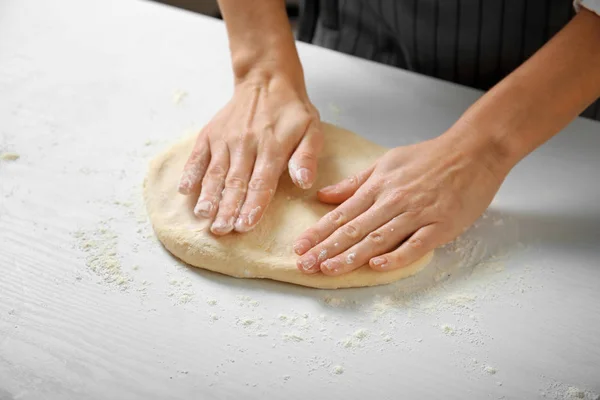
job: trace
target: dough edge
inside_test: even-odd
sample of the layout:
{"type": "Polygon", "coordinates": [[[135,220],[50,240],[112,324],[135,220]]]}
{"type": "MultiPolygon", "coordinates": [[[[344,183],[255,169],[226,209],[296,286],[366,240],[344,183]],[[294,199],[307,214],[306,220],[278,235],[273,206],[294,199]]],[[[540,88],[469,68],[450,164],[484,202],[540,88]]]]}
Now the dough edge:
{"type": "MultiPolygon", "coordinates": [[[[383,272],[374,271],[368,265],[364,265],[349,273],[333,277],[319,273],[313,274],[305,274],[299,271],[295,264],[284,257],[261,254],[249,252],[243,254],[207,243],[204,248],[196,246],[188,240],[188,232],[180,227],[173,227],[161,211],[161,203],[157,198],[156,194],[151,193],[157,181],[161,170],[183,142],[190,141],[190,136],[179,140],[169,146],[152,160],[145,180],[143,193],[148,214],[155,233],[162,244],[172,255],[191,266],[205,269],[238,278],[254,278],[275,280],[318,289],[334,289],[364,287],[388,284],[414,275],[423,269],[433,258],[434,251],[430,252],[420,259],[408,266],[394,270],[383,272]]],[[[344,129],[324,123],[322,125],[338,129],[344,129]]]]}

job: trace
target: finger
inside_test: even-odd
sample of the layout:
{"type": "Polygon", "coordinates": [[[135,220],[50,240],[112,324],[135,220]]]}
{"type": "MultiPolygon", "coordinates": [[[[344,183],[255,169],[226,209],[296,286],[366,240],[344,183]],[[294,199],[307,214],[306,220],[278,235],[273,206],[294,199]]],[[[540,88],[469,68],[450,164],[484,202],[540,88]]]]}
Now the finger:
{"type": "Polygon", "coordinates": [[[205,174],[210,161],[210,149],[207,141],[204,135],[200,134],[184,167],[178,188],[179,193],[186,195],[190,194],[195,189],[199,186],[205,174]]]}
{"type": "Polygon", "coordinates": [[[345,179],[336,184],[325,187],[318,191],[317,194],[318,199],[323,202],[329,204],[340,204],[354,194],[366,181],[371,175],[375,167],[371,167],[366,170],[362,171],[358,174],[345,179]]]}
{"type": "Polygon", "coordinates": [[[211,232],[217,235],[224,235],[231,232],[234,228],[234,224],[239,215],[243,203],[247,192],[248,183],[251,177],[255,159],[255,150],[244,145],[244,148],[240,147],[232,156],[231,165],[224,183],[224,188],[216,217],[211,227],[211,232]]]}
{"type": "Polygon", "coordinates": [[[278,155],[274,149],[269,151],[260,151],[248,186],[248,190],[238,218],[235,223],[235,230],[239,232],[247,232],[253,229],[261,219],[265,212],[276,190],[279,178],[284,168],[284,162],[282,157],[278,155]]]}
{"type": "Polygon", "coordinates": [[[306,133],[300,142],[298,146],[290,158],[288,166],[290,176],[295,185],[303,189],[309,189],[313,184],[316,178],[317,172],[318,157],[323,145],[323,138],[321,132],[320,121],[314,120],[309,126],[306,133]]]}
{"type": "Polygon", "coordinates": [[[438,224],[430,224],[419,229],[407,240],[394,251],[372,258],[369,263],[370,267],[377,271],[387,271],[405,267],[417,261],[429,252],[433,250],[444,242],[444,235],[438,224]]]}
{"type": "Polygon", "coordinates": [[[399,244],[414,232],[421,226],[413,214],[407,212],[393,218],[386,223],[373,230],[360,241],[346,250],[321,263],[320,268],[323,273],[327,275],[337,275],[346,273],[369,263],[372,258],[397,248],[399,244]]]}
{"type": "Polygon", "coordinates": [[[194,214],[199,217],[212,219],[216,214],[224,185],[224,181],[229,167],[229,152],[224,146],[223,148],[212,149],[212,158],[202,182],[202,189],[196,206],[194,209],[194,214]]]}
{"type": "Polygon", "coordinates": [[[329,236],[336,232],[339,228],[344,227],[342,232],[349,237],[356,238],[360,235],[359,227],[355,223],[349,224],[347,222],[352,221],[371,207],[374,201],[372,196],[361,195],[359,191],[357,194],[349,199],[341,205],[327,214],[319,220],[316,225],[303,233],[294,244],[293,248],[295,253],[302,256],[297,261],[298,268],[304,272],[312,273],[319,270],[319,263],[330,257],[333,253],[337,254],[347,248],[340,245],[340,243],[334,240],[330,240],[329,236]],[[316,246],[326,239],[330,245],[326,246],[316,246]]]}

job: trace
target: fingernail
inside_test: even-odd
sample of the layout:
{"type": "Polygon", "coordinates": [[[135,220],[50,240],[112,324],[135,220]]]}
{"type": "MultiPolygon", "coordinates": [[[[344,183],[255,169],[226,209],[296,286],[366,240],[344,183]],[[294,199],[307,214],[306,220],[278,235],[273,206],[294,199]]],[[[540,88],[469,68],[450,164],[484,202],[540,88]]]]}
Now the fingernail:
{"type": "Polygon", "coordinates": [[[382,257],[376,257],[371,260],[371,265],[375,266],[379,266],[384,267],[382,266],[386,263],[386,259],[382,257]]]}
{"type": "Polygon", "coordinates": [[[223,218],[217,218],[213,224],[212,223],[211,230],[215,233],[226,233],[230,232],[233,228],[234,217],[230,217],[232,218],[228,221],[227,221],[223,218]]]}
{"type": "Polygon", "coordinates": [[[302,269],[306,271],[311,269],[316,263],[316,261],[317,261],[313,255],[309,255],[304,258],[299,260],[300,265],[302,269]]]}
{"type": "Polygon", "coordinates": [[[197,178],[195,171],[188,169],[183,172],[183,173],[180,180],[178,190],[180,193],[185,195],[190,194],[190,193],[192,189],[193,183],[197,178]]]}
{"type": "Polygon", "coordinates": [[[323,194],[330,194],[334,193],[335,189],[335,185],[329,185],[331,186],[327,186],[319,190],[323,194]]]}
{"type": "Polygon", "coordinates": [[[178,188],[178,192],[181,194],[186,195],[190,194],[191,189],[190,191],[191,184],[188,179],[182,178],[182,179],[179,184],[178,188]]]}
{"type": "Polygon", "coordinates": [[[198,203],[194,209],[194,214],[199,217],[208,217],[211,211],[212,211],[213,205],[210,201],[205,200],[198,202],[198,203]]]}
{"type": "Polygon", "coordinates": [[[310,249],[311,245],[311,243],[306,239],[301,239],[294,244],[293,248],[294,252],[298,255],[302,255],[303,254],[310,249]]]}
{"type": "Polygon", "coordinates": [[[242,231],[246,228],[245,218],[244,217],[240,215],[235,222],[235,224],[234,225],[236,230],[241,232],[242,231]]]}
{"type": "Polygon", "coordinates": [[[312,182],[310,182],[310,171],[306,168],[301,168],[296,171],[296,179],[298,182],[299,186],[303,189],[308,189],[312,186],[312,182]]]}

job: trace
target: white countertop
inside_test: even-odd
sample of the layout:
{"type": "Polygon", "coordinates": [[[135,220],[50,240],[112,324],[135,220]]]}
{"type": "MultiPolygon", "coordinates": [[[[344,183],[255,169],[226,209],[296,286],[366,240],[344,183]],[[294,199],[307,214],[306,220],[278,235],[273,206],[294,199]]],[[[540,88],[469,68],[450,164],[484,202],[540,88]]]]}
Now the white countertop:
{"type": "MultiPolygon", "coordinates": [[[[0,399],[365,399],[497,399],[571,398],[580,389],[587,400],[600,393],[600,156],[600,123],[579,119],[517,167],[507,180],[484,219],[454,244],[437,251],[435,262],[417,277],[384,287],[335,291],[313,290],[269,281],[241,280],[183,266],[170,256],[153,237],[140,196],[147,160],[187,130],[200,128],[229,97],[232,89],[225,32],[222,23],[173,8],[139,0],[3,0],[0,4],[0,153],[19,153],[18,161],[0,161],[0,399]],[[107,283],[107,267],[123,279],[107,283]]],[[[311,97],[324,118],[387,146],[416,142],[442,133],[480,93],[307,45],[299,45],[311,97]]]]}

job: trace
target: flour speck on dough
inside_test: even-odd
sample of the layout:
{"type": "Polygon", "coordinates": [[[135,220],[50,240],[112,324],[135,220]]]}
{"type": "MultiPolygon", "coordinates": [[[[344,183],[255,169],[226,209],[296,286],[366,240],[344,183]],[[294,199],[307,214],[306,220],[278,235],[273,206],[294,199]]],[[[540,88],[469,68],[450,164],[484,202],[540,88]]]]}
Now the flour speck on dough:
{"type": "Polygon", "coordinates": [[[356,255],[356,253],[352,252],[353,253],[349,253],[346,258],[346,264],[352,264],[354,262],[356,255]]]}

